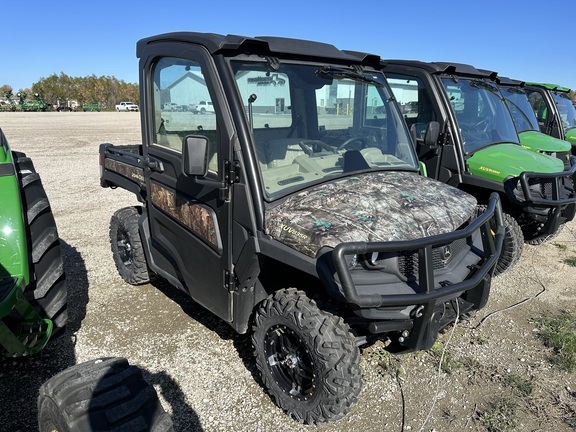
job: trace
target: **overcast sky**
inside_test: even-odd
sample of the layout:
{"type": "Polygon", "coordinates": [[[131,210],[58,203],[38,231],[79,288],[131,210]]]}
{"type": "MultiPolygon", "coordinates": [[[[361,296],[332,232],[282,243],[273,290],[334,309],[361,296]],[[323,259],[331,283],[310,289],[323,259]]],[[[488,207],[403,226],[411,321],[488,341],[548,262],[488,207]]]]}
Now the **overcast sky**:
{"type": "Polygon", "coordinates": [[[279,36],[314,40],[332,44],[339,48],[373,53],[388,58],[469,63],[479,68],[497,71],[502,75],[521,80],[549,82],[576,89],[576,55],[574,51],[576,0],[550,0],[544,3],[531,0],[469,1],[464,0],[360,1],[269,0],[231,1],[227,0],[181,1],[69,1],[41,2],[25,0],[17,1],[4,0],[2,6],[0,49],[2,64],[0,71],[0,85],[10,84],[15,92],[53,74],[64,73],[71,76],[112,76],[130,83],[137,83],[138,76],[135,46],[138,40],[155,34],[176,31],[190,31],[253,36],[279,36]]]}

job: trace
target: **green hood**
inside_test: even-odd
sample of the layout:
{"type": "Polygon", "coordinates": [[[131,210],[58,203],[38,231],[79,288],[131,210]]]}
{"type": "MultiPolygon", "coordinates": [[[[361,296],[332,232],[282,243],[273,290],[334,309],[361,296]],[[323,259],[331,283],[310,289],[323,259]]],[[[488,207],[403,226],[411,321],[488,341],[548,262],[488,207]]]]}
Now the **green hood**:
{"type": "Polygon", "coordinates": [[[334,247],[341,243],[354,242],[379,242],[411,240],[451,232],[457,229],[475,213],[476,199],[461,190],[411,172],[380,172],[345,178],[327,183],[296,194],[266,212],[266,232],[279,241],[311,257],[315,257],[321,247],[334,247]]]}
{"type": "Polygon", "coordinates": [[[538,131],[529,130],[520,133],[519,135],[521,146],[533,152],[537,152],[539,151],[548,153],[561,152],[568,152],[571,148],[571,144],[567,141],[558,139],[542,133],[538,131]]]}
{"type": "Polygon", "coordinates": [[[467,161],[468,168],[471,173],[487,179],[502,182],[509,177],[517,177],[523,172],[538,172],[545,173],[562,172],[564,168],[563,162],[558,158],[530,151],[516,144],[508,143],[489,146],[476,152],[467,161]]]}
{"type": "Polygon", "coordinates": [[[572,146],[576,146],[576,128],[572,128],[574,129],[570,129],[566,132],[565,137],[566,141],[568,141],[572,146]]]}

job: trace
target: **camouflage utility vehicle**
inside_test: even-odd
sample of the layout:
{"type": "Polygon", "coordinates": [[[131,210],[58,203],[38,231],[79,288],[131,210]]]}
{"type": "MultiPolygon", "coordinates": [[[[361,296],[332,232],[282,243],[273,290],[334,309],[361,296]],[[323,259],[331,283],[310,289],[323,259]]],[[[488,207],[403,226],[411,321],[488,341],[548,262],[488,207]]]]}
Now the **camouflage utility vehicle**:
{"type": "Polygon", "coordinates": [[[421,176],[410,136],[380,68],[380,57],[351,55],[326,44],[293,39],[190,33],[171,33],[139,40],[142,145],[100,145],[101,186],[133,191],[143,206],[121,208],[111,217],[110,232],[114,261],[125,282],[142,285],[158,274],[243,334],[251,329],[257,367],[273,400],[300,422],[319,423],[340,419],[357,399],[361,385],[359,346],[376,337],[386,337],[390,351],[399,352],[431,348],[439,331],[461,314],[484,306],[488,298],[492,274],[504,236],[498,197],[489,200],[486,214],[477,215],[475,199],[462,191],[421,176]],[[163,111],[168,103],[186,107],[200,100],[212,101],[215,114],[200,116],[188,111],[163,111]]]}
{"type": "Polygon", "coordinates": [[[574,218],[576,197],[572,178],[576,170],[576,165],[565,170],[564,162],[557,157],[523,148],[511,114],[496,82],[497,73],[478,69],[469,65],[453,63],[432,63],[398,60],[384,60],[384,72],[398,101],[403,108],[403,115],[416,141],[418,157],[425,165],[429,176],[471,193],[483,206],[494,191],[501,196],[506,232],[502,253],[496,269],[497,275],[512,267],[520,257],[524,242],[540,243],[556,233],[560,225],[574,218]]]}
{"type": "Polygon", "coordinates": [[[573,101],[570,96],[570,89],[558,85],[552,84],[529,82],[526,86],[529,100],[535,112],[540,130],[544,133],[557,138],[570,142],[572,146],[572,154],[576,154],[576,109],[573,101]]]}

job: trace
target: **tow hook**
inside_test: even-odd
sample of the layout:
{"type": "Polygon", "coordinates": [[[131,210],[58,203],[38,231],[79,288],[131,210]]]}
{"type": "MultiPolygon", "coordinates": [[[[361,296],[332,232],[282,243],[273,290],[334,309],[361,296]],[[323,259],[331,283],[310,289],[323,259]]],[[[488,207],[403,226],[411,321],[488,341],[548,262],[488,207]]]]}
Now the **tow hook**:
{"type": "Polygon", "coordinates": [[[416,318],[419,318],[423,316],[424,309],[424,305],[421,305],[416,309],[414,314],[416,318]]]}

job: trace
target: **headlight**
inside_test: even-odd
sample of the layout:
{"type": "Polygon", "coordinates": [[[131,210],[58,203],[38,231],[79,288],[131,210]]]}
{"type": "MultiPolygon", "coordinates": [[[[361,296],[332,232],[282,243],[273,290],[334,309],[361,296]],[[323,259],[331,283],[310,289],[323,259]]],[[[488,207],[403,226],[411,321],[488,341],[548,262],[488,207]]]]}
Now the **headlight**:
{"type": "Polygon", "coordinates": [[[378,252],[374,252],[365,256],[368,263],[372,266],[377,266],[380,262],[380,255],[378,252]]]}
{"type": "Polygon", "coordinates": [[[347,258],[348,267],[350,270],[356,267],[358,263],[358,255],[355,254],[355,255],[345,257],[347,258]]]}

